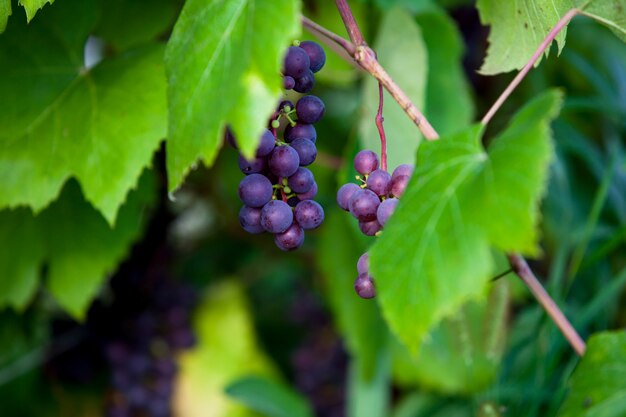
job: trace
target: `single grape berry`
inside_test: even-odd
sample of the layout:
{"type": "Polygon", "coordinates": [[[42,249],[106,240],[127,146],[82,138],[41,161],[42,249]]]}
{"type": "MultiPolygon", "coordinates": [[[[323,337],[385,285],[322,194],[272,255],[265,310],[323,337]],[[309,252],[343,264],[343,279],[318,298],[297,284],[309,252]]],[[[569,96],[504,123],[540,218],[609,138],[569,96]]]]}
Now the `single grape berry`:
{"type": "Polygon", "coordinates": [[[296,103],[296,113],[298,117],[298,122],[303,123],[312,124],[317,122],[321,119],[324,114],[325,108],[323,101],[317,97],[312,95],[301,97],[301,99],[296,103]]]}
{"type": "Polygon", "coordinates": [[[381,200],[375,193],[370,190],[364,189],[360,189],[353,194],[349,202],[349,210],[352,215],[363,222],[374,220],[376,219],[376,212],[381,200]]]}
{"type": "Polygon", "coordinates": [[[351,199],[355,192],[362,190],[357,184],[351,183],[344,184],[338,191],[336,199],[339,206],[345,211],[349,211],[349,203],[351,199]]]}
{"type": "Polygon", "coordinates": [[[317,195],[318,191],[318,187],[316,183],[317,182],[314,182],[310,190],[305,193],[301,193],[297,194],[297,196],[300,201],[311,200],[317,195]]]}
{"type": "Polygon", "coordinates": [[[355,155],[354,162],[354,166],[357,172],[363,175],[367,175],[378,168],[379,164],[378,155],[377,157],[376,153],[370,150],[362,150],[355,155]]]}
{"type": "Polygon", "coordinates": [[[238,159],[238,164],[240,169],[243,173],[247,175],[255,173],[259,173],[263,171],[267,168],[267,163],[266,158],[262,157],[255,158],[251,160],[246,160],[241,154],[238,159]]]}
{"type": "Polygon", "coordinates": [[[299,46],[306,51],[309,57],[310,61],[310,68],[312,72],[318,72],[324,65],[326,61],[326,56],[324,50],[318,43],[311,41],[302,41],[299,46]]]}
{"type": "Polygon", "coordinates": [[[274,234],[274,241],[278,248],[284,251],[290,251],[299,248],[303,244],[304,240],[304,230],[294,221],[289,228],[282,233],[274,234]]]}
{"type": "Polygon", "coordinates": [[[368,236],[375,236],[377,232],[378,232],[382,229],[382,225],[375,219],[374,220],[368,221],[359,221],[359,228],[364,235],[368,236]]]}
{"type": "Polygon", "coordinates": [[[405,175],[410,177],[412,174],[414,169],[413,165],[406,164],[402,164],[395,168],[392,174],[392,179],[394,179],[399,176],[405,175]]]}
{"type": "Polygon", "coordinates": [[[309,124],[296,123],[294,126],[288,125],[285,130],[284,135],[285,142],[290,143],[298,139],[306,139],[311,141],[315,144],[317,137],[316,130],[313,125],[309,124]]]}
{"type": "Polygon", "coordinates": [[[369,271],[369,256],[368,252],[366,252],[360,256],[357,262],[357,271],[359,275],[370,272],[369,271]]]}
{"type": "Polygon", "coordinates": [[[243,178],[239,185],[238,192],[241,201],[246,205],[250,207],[261,207],[271,200],[273,192],[272,185],[268,178],[260,174],[251,174],[243,178]]]}
{"type": "Polygon", "coordinates": [[[389,198],[381,202],[377,210],[377,219],[381,226],[385,225],[389,218],[393,213],[399,201],[397,198],[389,198]]]}
{"type": "Polygon", "coordinates": [[[295,149],[288,145],[286,146],[276,146],[269,156],[268,164],[271,172],[280,177],[288,177],[294,174],[298,168],[300,164],[299,156],[295,149]]]}
{"type": "Polygon", "coordinates": [[[409,181],[410,177],[406,175],[400,175],[393,179],[392,179],[391,183],[390,194],[395,197],[401,197],[404,192],[409,181]]]}
{"type": "Polygon", "coordinates": [[[299,167],[294,174],[288,177],[288,185],[294,193],[304,193],[310,190],[314,183],[314,177],[312,172],[308,169],[303,167],[299,167]]]}
{"type": "Polygon", "coordinates": [[[300,166],[307,166],[314,162],[317,156],[317,149],[315,145],[312,141],[307,139],[300,138],[293,141],[290,145],[295,149],[299,156],[300,160],[300,166]]]}
{"type": "Polygon", "coordinates": [[[299,202],[294,211],[294,216],[298,224],[305,230],[315,229],[324,221],[324,211],[320,204],[312,200],[307,200],[299,202]]]}
{"type": "Polygon", "coordinates": [[[371,190],[379,196],[385,196],[389,193],[391,182],[391,177],[389,173],[381,169],[376,169],[369,174],[366,182],[367,188],[371,190]]]}
{"type": "Polygon", "coordinates": [[[308,55],[306,51],[300,47],[294,46],[288,47],[288,49],[284,59],[283,68],[284,66],[283,73],[296,79],[303,76],[309,69],[310,65],[310,60],[308,55]]]}
{"type": "Polygon", "coordinates": [[[293,90],[299,93],[305,94],[309,92],[314,88],[316,80],[314,75],[311,70],[307,70],[307,71],[304,75],[300,77],[295,79],[295,84],[293,90]]]}
{"type": "Polygon", "coordinates": [[[259,144],[256,151],[256,157],[262,157],[267,156],[273,150],[275,146],[275,138],[271,131],[265,129],[262,134],[260,140],[259,144]]]}
{"type": "Polygon", "coordinates": [[[244,205],[240,210],[239,215],[239,220],[242,228],[247,232],[253,234],[257,234],[262,233],[266,230],[260,224],[261,213],[261,209],[249,207],[244,205]]]}
{"type": "Polygon", "coordinates": [[[355,290],[360,297],[366,299],[370,299],[375,297],[376,293],[374,284],[372,278],[366,273],[362,273],[364,274],[359,274],[354,284],[355,290]]]}
{"type": "Polygon", "coordinates": [[[290,90],[294,88],[295,86],[295,79],[292,77],[288,75],[285,75],[283,78],[283,88],[286,90],[290,90]]]}
{"type": "Polygon", "coordinates": [[[286,203],[280,200],[272,200],[265,204],[261,210],[260,221],[261,226],[267,231],[271,233],[282,233],[290,226],[293,221],[293,213],[291,207],[286,203]]]}

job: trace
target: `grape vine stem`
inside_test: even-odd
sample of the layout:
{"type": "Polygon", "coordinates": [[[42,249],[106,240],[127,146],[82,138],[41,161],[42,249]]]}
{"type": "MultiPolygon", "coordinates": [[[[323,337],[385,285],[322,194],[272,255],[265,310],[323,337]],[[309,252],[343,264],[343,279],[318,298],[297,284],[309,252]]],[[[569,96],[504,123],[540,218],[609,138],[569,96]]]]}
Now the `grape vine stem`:
{"type": "Polygon", "coordinates": [[[379,90],[379,104],[375,120],[377,128],[379,133],[381,144],[381,168],[383,171],[387,171],[387,144],[386,137],[383,124],[384,120],[383,114],[383,100],[384,96],[382,83],[378,82],[379,90]]]}
{"type": "MultiPolygon", "coordinates": [[[[392,79],[376,59],[376,55],[372,49],[368,47],[351,10],[346,0],[334,0],[350,38],[348,41],[306,18],[302,18],[303,25],[313,31],[321,34],[343,47],[363,69],[370,73],[390,94],[417,126],[427,140],[438,140],[439,135],[408,97],[392,79]]],[[[512,253],[507,256],[512,269],[526,285],[537,300],[554,322],[575,351],[580,357],[584,354],[586,347],[585,343],[568,320],[555,302],[545,290],[528,265],[526,261],[520,254],[512,253]]],[[[558,34],[571,20],[575,16],[581,12],[577,9],[572,9],[566,13],[550,31],[530,60],[505,90],[483,118],[482,123],[486,125],[512,92],[519,84],[558,34]]]]}

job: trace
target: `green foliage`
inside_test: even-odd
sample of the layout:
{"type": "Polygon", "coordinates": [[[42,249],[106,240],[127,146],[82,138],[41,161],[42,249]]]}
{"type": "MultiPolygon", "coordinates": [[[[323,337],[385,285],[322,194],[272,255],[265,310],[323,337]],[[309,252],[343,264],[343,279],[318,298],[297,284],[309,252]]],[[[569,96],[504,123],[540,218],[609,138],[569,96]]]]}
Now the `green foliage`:
{"type": "Polygon", "coordinates": [[[232,280],[227,280],[210,288],[197,311],[194,319],[198,342],[198,348],[184,354],[180,359],[181,369],[175,401],[175,409],[178,414],[191,417],[211,415],[222,417],[238,417],[257,416],[245,407],[236,403],[225,394],[224,388],[236,380],[252,373],[259,376],[275,377],[276,372],[268,359],[259,349],[254,331],[252,319],[247,300],[240,284],[232,280]]]}
{"type": "Polygon", "coordinates": [[[453,313],[467,300],[478,297],[484,292],[483,285],[494,271],[490,247],[537,255],[537,203],[543,191],[548,166],[552,153],[549,124],[559,110],[560,94],[552,92],[534,100],[515,116],[507,129],[496,138],[487,152],[480,143],[483,126],[477,125],[458,134],[443,138],[439,141],[422,145],[414,175],[394,215],[386,226],[385,231],[371,251],[371,268],[379,290],[379,299],[384,315],[392,329],[411,350],[416,351],[430,330],[445,317],[453,313]]]}
{"type": "Polygon", "coordinates": [[[167,148],[167,165],[170,191],[177,188],[193,163],[199,158],[211,165],[221,145],[226,122],[230,124],[244,155],[252,156],[262,131],[281,94],[281,81],[278,75],[285,49],[299,33],[299,3],[295,0],[254,0],[216,1],[191,0],[186,2],[167,47],[165,60],[168,79],[169,129],[167,148]]]}
{"type": "MultiPolygon", "coordinates": [[[[48,3],[52,4],[55,0],[20,0],[20,3],[23,7],[26,13],[27,19],[27,23],[31,21],[39,9],[41,9],[44,5],[48,3]]],[[[0,34],[6,29],[6,25],[9,17],[12,13],[12,9],[11,4],[12,0],[0,0],[0,34]]]]}
{"type": "MultiPolygon", "coordinates": [[[[484,63],[479,72],[487,75],[500,73],[522,68],[528,61],[546,35],[559,20],[572,6],[572,0],[524,0],[520,1],[478,0],[477,4],[482,23],[491,27],[489,38],[490,46],[484,63]]],[[[559,53],[565,45],[566,29],[563,29],[555,38],[559,53]]]]}
{"type": "MultiPolygon", "coordinates": [[[[626,0],[523,0],[518,2],[491,0],[478,0],[477,5],[483,24],[492,26],[489,37],[490,46],[484,64],[479,72],[490,75],[522,68],[528,61],[543,40],[555,25],[570,9],[579,8],[582,12],[611,28],[618,37],[626,42],[626,0]]],[[[564,47],[567,28],[563,28],[555,38],[558,54],[564,47]]],[[[549,47],[545,53],[546,57],[550,51],[549,47]]]]}
{"type": "Polygon", "coordinates": [[[1,251],[0,256],[0,306],[11,306],[22,311],[32,298],[39,282],[39,277],[43,264],[47,265],[46,285],[61,307],[77,318],[83,318],[87,308],[107,274],[112,272],[127,253],[131,245],[141,234],[145,220],[141,214],[154,198],[154,184],[150,172],[145,172],[137,190],[130,193],[128,200],[122,207],[116,226],[112,230],[101,215],[85,201],[77,184],[73,181],[68,182],[57,200],[37,216],[33,216],[27,208],[0,211],[0,244],[4,247],[13,247],[14,251],[1,251]]]}
{"type": "Polygon", "coordinates": [[[0,0],[0,33],[1,33],[5,30],[8,19],[12,12],[11,7],[11,0],[0,0]]]}
{"type": "Polygon", "coordinates": [[[394,345],[395,352],[394,373],[395,381],[404,386],[421,386],[447,394],[467,394],[480,391],[488,387],[495,379],[503,352],[507,333],[507,324],[506,319],[509,302],[509,286],[507,282],[500,282],[493,285],[486,302],[470,301],[451,317],[444,320],[435,328],[421,346],[418,355],[412,355],[405,347],[398,343],[394,345]]]}
{"type": "Polygon", "coordinates": [[[252,409],[268,417],[311,417],[314,415],[307,401],[298,393],[289,387],[266,378],[251,376],[237,380],[226,388],[226,393],[252,409]]]}
{"type": "Polygon", "coordinates": [[[103,61],[92,69],[85,68],[83,62],[84,42],[96,23],[95,1],[65,0],[45,12],[31,26],[14,19],[0,39],[0,95],[4,98],[0,103],[0,178],[3,184],[3,192],[0,196],[0,207],[31,206],[37,213],[55,198],[68,178],[75,177],[80,183],[86,199],[102,212],[108,223],[114,224],[118,210],[129,190],[135,186],[142,171],[150,162],[154,151],[165,134],[166,124],[165,81],[162,62],[163,48],[155,45],[146,46],[103,61]]]}
{"type": "MultiPolygon", "coordinates": [[[[379,61],[395,81],[419,108],[423,108],[428,68],[428,55],[422,39],[421,31],[410,14],[400,8],[393,8],[383,16],[377,38],[373,48],[377,53],[379,61]]],[[[420,140],[420,134],[411,120],[407,118],[403,110],[393,99],[387,91],[384,91],[384,106],[385,129],[388,140],[388,164],[390,168],[405,163],[412,163],[420,140]]],[[[372,77],[367,77],[363,85],[363,117],[360,123],[361,141],[365,149],[380,150],[379,134],[374,119],[378,108],[379,96],[378,82],[372,77]]]]}
{"type": "Polygon", "coordinates": [[[589,339],[586,352],[571,379],[571,390],[558,415],[560,417],[618,417],[626,415],[626,380],[624,376],[626,372],[626,332],[622,331],[597,333],[589,339]]]}

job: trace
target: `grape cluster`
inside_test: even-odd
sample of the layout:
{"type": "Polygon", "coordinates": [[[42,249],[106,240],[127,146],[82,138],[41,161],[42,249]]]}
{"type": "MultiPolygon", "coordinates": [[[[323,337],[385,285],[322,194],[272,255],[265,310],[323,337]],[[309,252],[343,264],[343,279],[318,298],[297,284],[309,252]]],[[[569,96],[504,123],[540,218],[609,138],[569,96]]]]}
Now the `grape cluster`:
{"type": "MultiPolygon", "coordinates": [[[[317,228],[324,221],[324,211],[320,204],[313,200],[318,190],[313,174],[307,167],[316,160],[317,152],[316,145],[317,135],[314,124],[324,116],[325,106],[321,99],[312,95],[300,97],[295,106],[291,101],[285,100],[280,103],[270,123],[271,130],[266,129],[261,136],[254,159],[249,160],[239,155],[239,168],[247,176],[239,183],[238,194],[244,205],[239,212],[239,218],[242,228],[249,233],[256,234],[266,232],[274,234],[275,245],[282,250],[288,251],[299,248],[304,242],[304,231],[317,228]],[[287,124],[280,138],[277,132],[282,118],[287,124]]],[[[316,42],[306,41],[288,48],[283,65],[283,76],[285,87],[303,93],[310,91],[314,83],[314,74],[325,64],[325,55],[323,50],[316,42]]],[[[237,148],[236,140],[227,131],[227,139],[231,145],[237,148]]]]}
{"type": "MultiPolygon", "coordinates": [[[[374,236],[378,235],[394,211],[406,187],[413,172],[413,166],[406,164],[398,166],[391,175],[385,170],[379,168],[379,159],[377,154],[370,150],[362,150],[354,157],[354,167],[360,175],[356,177],[360,184],[352,183],[345,184],[337,191],[337,203],[343,210],[348,211],[358,220],[360,229],[366,236],[374,236]]],[[[369,265],[368,254],[364,253],[359,259],[357,266],[358,276],[354,284],[357,294],[363,298],[372,298],[376,295],[373,279],[369,272],[369,265]]]]}
{"type": "MultiPolygon", "coordinates": [[[[135,416],[158,417],[166,417],[171,415],[170,401],[173,393],[174,380],[177,372],[175,357],[177,352],[192,347],[195,343],[195,338],[190,321],[190,311],[194,303],[193,293],[187,288],[180,286],[169,280],[163,280],[155,287],[134,291],[135,297],[142,297],[148,302],[142,309],[119,321],[121,325],[120,331],[105,342],[104,350],[106,359],[111,370],[111,386],[106,415],[110,417],[131,417],[135,416]]],[[[118,298],[118,304],[124,301],[118,298]]]]}

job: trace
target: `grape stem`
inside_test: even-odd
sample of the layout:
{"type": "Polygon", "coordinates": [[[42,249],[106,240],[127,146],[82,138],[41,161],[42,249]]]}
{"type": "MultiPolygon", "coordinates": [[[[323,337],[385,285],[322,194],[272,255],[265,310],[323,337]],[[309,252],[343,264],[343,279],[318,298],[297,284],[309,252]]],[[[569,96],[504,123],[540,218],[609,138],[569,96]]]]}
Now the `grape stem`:
{"type": "Polygon", "coordinates": [[[383,87],[381,83],[378,83],[379,89],[379,104],[377,114],[375,120],[377,128],[379,133],[381,144],[381,168],[383,171],[387,171],[387,144],[386,137],[383,124],[384,118],[382,114],[383,110],[383,87]]]}
{"type": "MultiPolygon", "coordinates": [[[[417,108],[377,61],[374,51],[368,47],[346,0],[335,0],[338,9],[350,38],[351,42],[346,40],[304,17],[302,21],[304,26],[332,40],[345,49],[361,67],[377,79],[385,88],[419,129],[427,140],[435,140],[439,138],[438,134],[417,108]]],[[[507,256],[512,269],[530,290],[539,303],[555,323],[577,354],[583,355],[586,347],[585,343],[551,297],[537,279],[523,257],[516,253],[512,253],[507,256]]],[[[573,17],[581,12],[577,9],[572,9],[564,15],[546,37],[530,60],[502,94],[482,120],[483,125],[488,122],[506,99],[518,85],[558,34],[569,22],[573,17]]]]}
{"type": "Polygon", "coordinates": [[[486,125],[492,118],[506,100],[519,85],[543,54],[550,46],[560,31],[577,15],[581,12],[579,9],[574,8],[570,10],[561,18],[544,39],[525,66],[520,71],[494,103],[482,119],[481,122],[486,125]]]}

